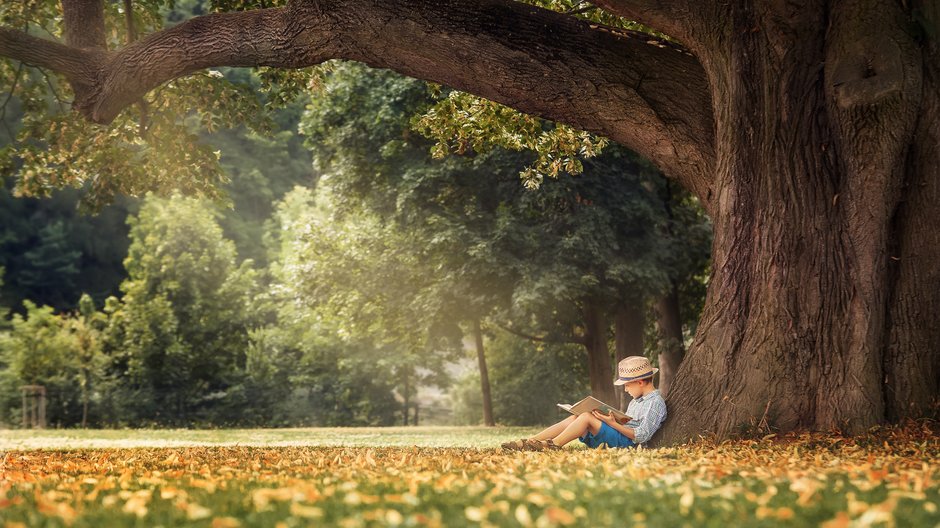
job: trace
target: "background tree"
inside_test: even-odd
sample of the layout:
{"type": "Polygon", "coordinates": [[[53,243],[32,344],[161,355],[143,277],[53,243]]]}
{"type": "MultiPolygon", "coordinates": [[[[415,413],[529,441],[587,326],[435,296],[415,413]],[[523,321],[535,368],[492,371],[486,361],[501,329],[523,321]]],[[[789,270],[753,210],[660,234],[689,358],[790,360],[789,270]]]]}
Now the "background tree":
{"type": "Polygon", "coordinates": [[[4,290],[14,308],[20,307],[25,299],[51,306],[58,311],[71,311],[76,309],[82,292],[88,292],[100,307],[106,297],[119,293],[119,286],[125,275],[122,263],[128,245],[126,217],[136,206],[130,199],[120,199],[94,216],[81,214],[77,209],[80,192],[73,190],[58,191],[48,199],[20,198],[12,196],[8,185],[0,191],[0,261],[9,270],[4,290]]]}
{"type": "Polygon", "coordinates": [[[226,237],[235,243],[240,259],[252,259],[258,268],[267,266],[268,251],[264,243],[264,237],[274,214],[276,205],[294,186],[313,186],[317,180],[312,168],[310,152],[303,146],[303,137],[297,133],[297,126],[307,102],[306,95],[296,97],[288,102],[280,102],[281,92],[268,88],[271,84],[265,82],[264,72],[228,68],[223,70],[226,79],[238,86],[244,86],[256,91],[259,99],[265,103],[271,122],[263,134],[247,125],[201,133],[200,140],[219,152],[219,165],[227,178],[223,189],[230,204],[218,219],[226,237]]]}
{"type": "Polygon", "coordinates": [[[81,394],[82,411],[81,420],[81,427],[85,428],[88,424],[90,408],[105,361],[102,352],[102,330],[106,327],[107,321],[103,314],[95,309],[94,301],[89,295],[83,294],[79,301],[79,307],[76,313],[67,321],[75,343],[74,352],[79,371],[78,378],[81,394]]]}
{"type": "Polygon", "coordinates": [[[228,392],[239,383],[244,368],[249,329],[253,325],[249,308],[257,279],[249,261],[236,265],[234,244],[224,238],[211,210],[206,203],[193,199],[174,197],[170,199],[149,198],[142,206],[139,215],[131,220],[131,242],[126,262],[128,278],[122,285],[123,298],[109,306],[110,318],[106,350],[110,354],[111,404],[120,410],[117,415],[128,416],[138,423],[154,420],[166,423],[196,423],[210,418],[217,423],[234,421],[247,401],[242,394],[228,392]]]}
{"type": "MultiPolygon", "coordinates": [[[[421,294],[433,308],[427,315],[442,321],[464,321],[471,331],[487,316],[519,333],[545,341],[578,343],[586,349],[592,389],[598,397],[614,400],[608,326],[616,306],[629,306],[642,315],[648,296],[665,290],[671,274],[688,273],[676,263],[691,260],[693,254],[707,256],[707,237],[676,242],[666,231],[665,208],[657,193],[663,179],[626,150],[611,148],[577,168],[585,173],[574,179],[542,180],[537,191],[527,191],[519,185],[518,173],[555,162],[477,143],[463,155],[434,161],[428,153],[433,144],[412,132],[414,116],[428,110],[439,98],[425,84],[385,71],[373,71],[356,64],[334,65],[324,79],[322,94],[313,101],[301,124],[319,171],[329,173],[334,196],[342,208],[365,208],[389,220],[421,249],[420,261],[432,263],[421,294]],[[680,253],[666,258],[664,251],[680,253]]],[[[643,321],[633,325],[637,345],[624,355],[643,354],[643,321]]],[[[554,139],[563,134],[554,125],[522,117],[554,139]]],[[[507,121],[508,109],[485,122],[490,126],[507,121]]],[[[427,117],[417,123],[427,133],[427,117]]]]}
{"type": "MultiPolygon", "coordinates": [[[[539,343],[499,330],[489,333],[487,345],[489,372],[493,390],[494,413],[502,425],[539,425],[558,421],[560,412],[555,403],[574,402],[580,400],[590,388],[581,346],[570,344],[539,343]]],[[[458,424],[479,424],[479,410],[482,404],[479,398],[479,375],[474,372],[466,376],[452,391],[455,419],[458,424]]]]}
{"type": "Polygon", "coordinates": [[[279,210],[280,232],[280,253],[275,272],[280,301],[288,306],[300,306],[291,313],[303,314],[308,323],[323,333],[336,335],[335,345],[349,350],[352,357],[340,361],[359,371],[359,376],[378,373],[395,388],[402,399],[401,423],[408,426],[418,405],[414,398],[419,385],[445,385],[448,380],[443,366],[451,355],[446,348],[439,348],[432,322],[416,294],[425,269],[412,243],[365,212],[348,211],[340,215],[332,204],[329,184],[319,187],[317,194],[302,188],[296,189],[287,195],[279,210]]]}
{"type": "Polygon", "coordinates": [[[7,330],[9,327],[8,319],[9,311],[9,307],[6,303],[6,300],[2,294],[3,280],[6,268],[0,267],[0,332],[7,330]]]}
{"type": "Polygon", "coordinates": [[[0,407],[3,421],[13,424],[19,423],[22,418],[22,403],[20,387],[24,385],[41,385],[45,387],[47,398],[46,416],[48,425],[58,427],[80,425],[87,417],[86,408],[83,404],[83,396],[88,394],[82,390],[83,382],[94,377],[98,373],[88,370],[93,368],[100,350],[93,343],[85,349],[73,329],[73,321],[66,316],[56,315],[51,307],[39,307],[26,300],[26,315],[14,314],[12,321],[12,328],[9,333],[0,333],[0,363],[4,368],[0,369],[0,393],[3,397],[0,407]]]}

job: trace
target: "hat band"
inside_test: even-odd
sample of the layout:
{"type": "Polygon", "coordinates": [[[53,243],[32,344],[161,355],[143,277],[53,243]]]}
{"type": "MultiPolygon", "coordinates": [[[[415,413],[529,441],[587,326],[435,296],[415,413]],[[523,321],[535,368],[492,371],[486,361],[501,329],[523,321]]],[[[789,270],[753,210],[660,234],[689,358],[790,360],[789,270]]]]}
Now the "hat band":
{"type": "Polygon", "coordinates": [[[618,381],[625,381],[627,382],[653,376],[656,373],[652,370],[648,372],[638,376],[630,377],[618,377],[618,381]]]}

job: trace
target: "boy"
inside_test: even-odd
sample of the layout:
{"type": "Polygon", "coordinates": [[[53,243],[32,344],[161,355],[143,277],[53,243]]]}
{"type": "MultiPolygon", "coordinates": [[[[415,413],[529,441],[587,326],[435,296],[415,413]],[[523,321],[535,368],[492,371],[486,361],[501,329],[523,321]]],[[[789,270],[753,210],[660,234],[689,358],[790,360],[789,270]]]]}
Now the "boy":
{"type": "Polygon", "coordinates": [[[618,366],[618,378],[613,385],[620,386],[633,397],[625,413],[632,419],[624,424],[617,421],[613,414],[603,414],[597,411],[569,417],[547,428],[533,437],[503,444],[503,448],[509,450],[533,450],[558,449],[576,438],[593,449],[603,445],[613,448],[623,448],[632,447],[645,443],[660,426],[666,417],[666,405],[658,390],[653,386],[652,379],[658,369],[652,367],[648,359],[640,356],[633,356],[623,359],[618,366]]]}

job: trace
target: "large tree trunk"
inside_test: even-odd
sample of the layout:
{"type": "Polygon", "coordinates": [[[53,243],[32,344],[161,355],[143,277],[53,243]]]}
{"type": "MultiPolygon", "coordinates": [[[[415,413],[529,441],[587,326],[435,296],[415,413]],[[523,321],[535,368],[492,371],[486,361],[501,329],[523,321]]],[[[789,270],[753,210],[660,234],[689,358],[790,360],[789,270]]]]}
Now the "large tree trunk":
{"type": "Polygon", "coordinates": [[[933,45],[925,49],[923,101],[913,143],[906,164],[904,196],[894,226],[896,233],[891,259],[891,276],[894,287],[889,303],[888,322],[889,328],[885,364],[887,418],[892,420],[929,415],[940,416],[940,283],[940,161],[940,50],[936,44],[940,34],[940,3],[924,1],[916,5],[924,24],[933,38],[933,45]]]}
{"type": "Polygon", "coordinates": [[[488,376],[488,370],[485,357],[483,337],[479,319],[474,319],[472,331],[474,336],[480,375],[482,396],[484,424],[487,426],[495,426],[495,422],[492,410],[492,402],[490,384],[488,376]]]}
{"type": "MultiPolygon", "coordinates": [[[[644,340],[645,316],[644,303],[640,302],[634,303],[624,303],[619,305],[615,313],[614,329],[615,345],[615,365],[625,358],[631,356],[644,356],[644,340]]],[[[630,396],[623,390],[614,389],[618,397],[618,402],[621,410],[625,410],[630,396]]]]}
{"type": "Polygon", "coordinates": [[[936,325],[939,275],[923,262],[904,261],[936,257],[937,234],[925,227],[937,221],[937,107],[921,106],[922,58],[908,30],[909,21],[895,1],[803,2],[799,9],[765,2],[755,9],[733,1],[714,34],[702,36],[714,49],[702,59],[713,88],[718,144],[713,277],[696,339],[680,369],[668,401],[671,413],[661,437],[668,442],[687,439],[707,430],[724,435],[761,426],[787,431],[802,428],[859,432],[884,420],[887,412],[905,413],[890,392],[904,393],[906,403],[922,404],[928,396],[936,397],[936,325]],[[934,365],[919,374],[903,367],[908,365],[934,365]],[[899,258],[899,270],[889,273],[889,263],[899,258]],[[912,150],[915,126],[921,129],[912,150]],[[918,195],[933,191],[933,200],[918,195]]]}
{"type": "Polygon", "coordinates": [[[656,301],[657,323],[657,328],[659,336],[659,389],[663,395],[667,396],[679,367],[685,356],[683,341],[682,328],[677,287],[673,282],[671,289],[656,301]]]}
{"type": "Polygon", "coordinates": [[[603,310],[594,302],[586,300],[583,307],[585,330],[584,346],[587,354],[590,385],[592,395],[596,398],[615,405],[617,401],[613,388],[614,380],[610,352],[608,348],[608,336],[609,324],[603,310]]]}

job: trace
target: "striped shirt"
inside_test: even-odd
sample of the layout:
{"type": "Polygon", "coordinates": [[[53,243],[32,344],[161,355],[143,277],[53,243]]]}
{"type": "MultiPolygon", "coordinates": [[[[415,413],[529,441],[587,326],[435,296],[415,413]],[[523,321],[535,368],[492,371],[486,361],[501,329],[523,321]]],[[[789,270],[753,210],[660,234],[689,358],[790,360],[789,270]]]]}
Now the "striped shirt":
{"type": "Polygon", "coordinates": [[[641,444],[647,442],[658,429],[667,416],[666,404],[659,391],[655,390],[648,394],[632,400],[628,405],[626,414],[632,418],[625,426],[634,429],[635,433],[634,443],[641,444]]]}

